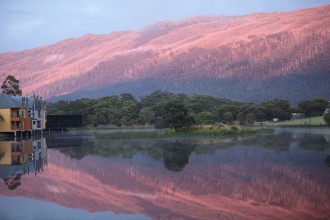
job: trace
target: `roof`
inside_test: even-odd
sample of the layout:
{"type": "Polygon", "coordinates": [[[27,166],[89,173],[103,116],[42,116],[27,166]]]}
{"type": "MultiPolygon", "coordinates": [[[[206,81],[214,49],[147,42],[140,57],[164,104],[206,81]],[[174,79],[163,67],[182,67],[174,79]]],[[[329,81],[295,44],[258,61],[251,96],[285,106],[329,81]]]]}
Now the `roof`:
{"type": "Polygon", "coordinates": [[[19,102],[21,101],[22,97],[23,97],[27,98],[28,102],[28,108],[32,109],[33,108],[33,104],[35,105],[35,109],[37,110],[41,110],[42,108],[42,104],[39,98],[38,98],[31,96],[16,96],[12,97],[12,98],[19,102]]]}
{"type": "Polygon", "coordinates": [[[14,98],[6,94],[2,93],[0,93],[0,108],[22,108],[22,106],[21,102],[18,101],[14,98]]]}
{"type": "Polygon", "coordinates": [[[28,108],[32,108],[33,107],[33,103],[32,100],[33,102],[33,97],[27,96],[13,96],[12,98],[18,102],[22,102],[22,97],[24,97],[28,99],[28,108]]]}
{"type": "Polygon", "coordinates": [[[32,109],[33,107],[37,110],[41,110],[42,108],[42,100],[41,100],[37,97],[38,98],[31,96],[10,96],[6,94],[2,93],[0,93],[0,109],[3,108],[24,108],[22,105],[22,98],[26,98],[28,104],[28,108],[32,109]]]}

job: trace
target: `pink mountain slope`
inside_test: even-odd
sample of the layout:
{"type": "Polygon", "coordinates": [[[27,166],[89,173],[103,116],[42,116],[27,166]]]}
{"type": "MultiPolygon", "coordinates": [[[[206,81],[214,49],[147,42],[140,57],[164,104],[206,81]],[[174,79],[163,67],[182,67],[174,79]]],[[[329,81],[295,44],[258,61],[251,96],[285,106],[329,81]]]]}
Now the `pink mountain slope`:
{"type": "Polygon", "coordinates": [[[329,73],[330,65],[330,5],[317,7],[290,12],[270,13],[258,13],[245,16],[230,17],[222,16],[214,16],[196,17],[176,22],[162,22],[137,31],[114,32],[106,35],[96,35],[88,34],[79,38],[69,39],[50,45],[28,50],[0,54],[0,81],[10,74],[18,78],[25,94],[39,94],[46,98],[67,94],[81,90],[101,88],[107,86],[112,86],[122,83],[139,81],[152,78],[156,80],[165,80],[170,82],[187,81],[197,79],[221,80],[225,79],[255,81],[260,81],[293,74],[304,74],[329,73]]]}

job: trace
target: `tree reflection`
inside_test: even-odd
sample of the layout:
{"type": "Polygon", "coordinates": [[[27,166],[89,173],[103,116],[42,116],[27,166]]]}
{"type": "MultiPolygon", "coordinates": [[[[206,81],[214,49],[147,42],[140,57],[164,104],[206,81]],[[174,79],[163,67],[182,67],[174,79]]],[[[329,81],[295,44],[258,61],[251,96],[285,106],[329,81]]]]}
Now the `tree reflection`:
{"type": "Polygon", "coordinates": [[[326,166],[330,167],[330,155],[328,157],[327,155],[327,159],[326,157],[324,164],[325,163],[326,166]]]}
{"type": "Polygon", "coordinates": [[[5,184],[8,186],[8,189],[13,190],[15,190],[20,184],[21,186],[21,178],[22,174],[14,174],[7,178],[3,179],[5,184]]]}
{"type": "Polygon", "coordinates": [[[330,148],[330,144],[328,143],[326,139],[323,135],[309,134],[304,134],[299,140],[299,147],[303,149],[310,150],[318,151],[322,151],[327,149],[330,148]]]}
{"type": "Polygon", "coordinates": [[[290,145],[293,141],[293,134],[289,132],[283,132],[281,133],[276,134],[262,135],[256,136],[243,142],[246,145],[251,145],[262,146],[260,147],[271,149],[278,153],[288,151],[290,147],[290,145]]]}
{"type": "MultiPolygon", "coordinates": [[[[298,146],[303,149],[310,150],[324,150],[330,147],[325,136],[313,134],[285,132],[270,134],[262,134],[253,136],[237,137],[223,137],[211,138],[203,137],[178,139],[174,138],[168,139],[139,139],[132,140],[122,139],[114,140],[92,139],[78,140],[74,139],[72,144],[68,139],[60,145],[60,152],[73,158],[79,160],[83,159],[86,155],[95,155],[105,157],[124,158],[131,159],[138,153],[148,156],[156,160],[163,160],[166,168],[173,171],[181,171],[189,161],[189,155],[193,152],[197,154],[211,154],[218,150],[224,150],[239,145],[243,145],[259,147],[270,149],[278,153],[289,151],[290,147],[293,142],[298,142],[298,146]]],[[[53,144],[59,142],[60,139],[51,143],[53,144]]]]}
{"type": "Polygon", "coordinates": [[[90,154],[90,149],[86,147],[82,147],[78,148],[74,147],[64,147],[66,148],[61,148],[60,151],[62,153],[69,156],[69,157],[73,159],[80,160],[84,158],[86,156],[90,154]]]}
{"type": "Polygon", "coordinates": [[[189,158],[191,153],[195,150],[195,146],[188,144],[176,141],[171,143],[167,142],[160,143],[158,147],[162,149],[163,158],[164,162],[164,167],[169,170],[177,172],[182,171],[185,166],[189,163],[189,158]]]}

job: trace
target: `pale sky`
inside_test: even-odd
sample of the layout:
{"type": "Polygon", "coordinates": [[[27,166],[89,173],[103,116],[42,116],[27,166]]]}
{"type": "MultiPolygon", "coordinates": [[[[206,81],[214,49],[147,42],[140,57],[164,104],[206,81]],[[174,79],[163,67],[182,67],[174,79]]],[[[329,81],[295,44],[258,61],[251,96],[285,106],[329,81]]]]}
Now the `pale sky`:
{"type": "Polygon", "coordinates": [[[136,30],[160,21],[165,21],[177,20],[200,15],[213,15],[217,14],[230,15],[244,15],[256,12],[290,11],[295,9],[304,8],[321,5],[330,4],[330,0],[217,0],[88,0],[0,0],[0,52],[16,51],[54,43],[69,38],[78,37],[87,33],[100,34],[105,34],[113,31],[128,30],[136,30]]]}

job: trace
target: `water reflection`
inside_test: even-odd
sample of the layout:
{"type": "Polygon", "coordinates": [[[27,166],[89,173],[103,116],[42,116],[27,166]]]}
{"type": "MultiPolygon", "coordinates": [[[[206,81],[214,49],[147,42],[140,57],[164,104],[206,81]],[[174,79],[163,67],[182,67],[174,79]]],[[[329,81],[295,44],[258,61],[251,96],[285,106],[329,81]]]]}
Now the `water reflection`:
{"type": "Polygon", "coordinates": [[[156,219],[326,219],[330,214],[330,181],[329,164],[330,147],[328,134],[316,134],[280,131],[272,134],[253,136],[216,138],[196,138],[117,140],[97,140],[91,135],[75,135],[73,144],[71,146],[69,136],[47,137],[47,143],[52,146],[63,138],[61,148],[49,149],[47,169],[35,178],[28,178],[28,182],[14,191],[0,191],[4,194],[12,196],[22,196],[56,203],[66,207],[83,209],[92,212],[109,211],[122,214],[139,214],[156,219]],[[304,143],[309,134],[311,142],[304,143]]]}
{"type": "Polygon", "coordinates": [[[164,165],[168,170],[175,171],[175,172],[182,171],[185,166],[189,163],[189,158],[191,153],[195,150],[195,146],[184,143],[177,141],[173,142],[175,143],[162,142],[158,143],[160,144],[157,146],[161,148],[163,157],[164,165]]]}
{"type": "Polygon", "coordinates": [[[310,150],[321,151],[325,150],[329,148],[330,139],[323,135],[317,135],[307,134],[300,137],[299,142],[299,147],[303,149],[310,150]]]}
{"type": "Polygon", "coordinates": [[[42,139],[33,140],[11,141],[0,141],[0,177],[8,187],[8,189],[13,190],[17,188],[21,183],[21,176],[34,173],[35,175],[43,170],[44,165],[47,164],[47,150],[46,141],[43,137],[42,139]]]}
{"type": "Polygon", "coordinates": [[[51,146],[60,146],[60,152],[67,155],[71,158],[80,160],[89,155],[95,155],[104,157],[132,159],[138,152],[157,160],[163,160],[164,167],[172,171],[182,171],[189,162],[189,158],[192,153],[200,155],[207,154],[212,154],[218,150],[229,148],[239,145],[250,146],[257,146],[272,150],[277,153],[286,152],[290,151],[290,147],[296,143],[299,148],[304,150],[319,151],[324,151],[330,149],[330,134],[297,133],[285,131],[281,131],[276,133],[253,136],[221,138],[196,138],[164,139],[116,140],[100,140],[92,138],[87,139],[84,137],[75,136],[70,143],[70,138],[63,138],[61,144],[57,144],[62,140],[58,138],[53,139],[51,136],[48,140],[51,146]]]}
{"type": "Polygon", "coordinates": [[[326,166],[330,167],[330,155],[328,157],[327,155],[327,159],[326,157],[324,164],[325,163],[326,166]]]}
{"type": "Polygon", "coordinates": [[[244,143],[242,144],[255,146],[255,145],[274,150],[276,152],[284,152],[289,150],[290,146],[295,139],[293,133],[289,132],[279,132],[281,133],[272,134],[260,135],[254,138],[248,139],[247,140],[243,142],[244,143]]]}

